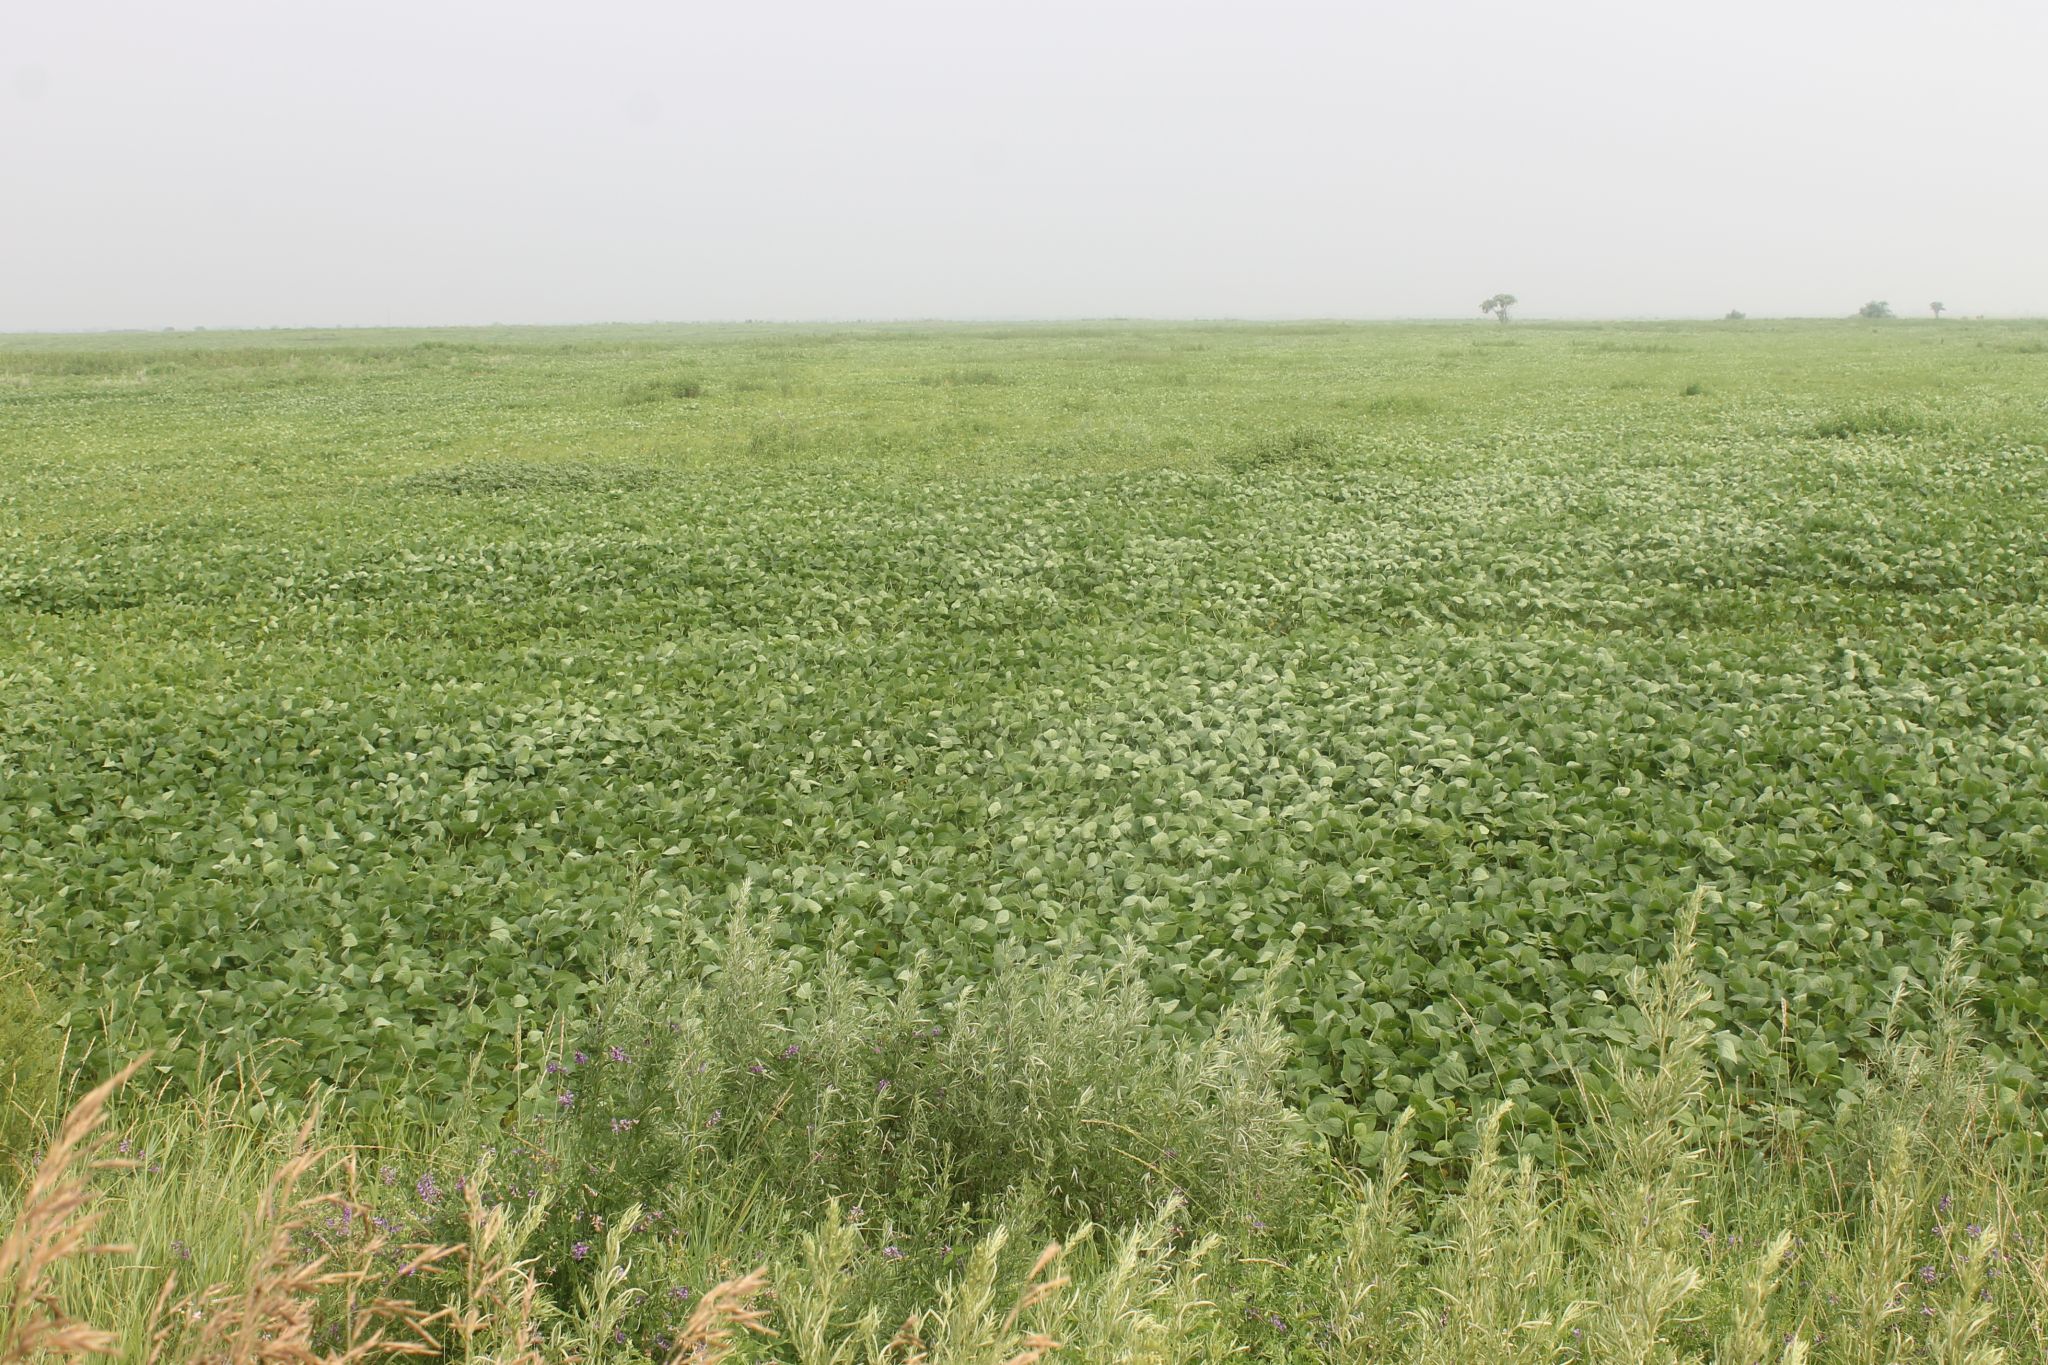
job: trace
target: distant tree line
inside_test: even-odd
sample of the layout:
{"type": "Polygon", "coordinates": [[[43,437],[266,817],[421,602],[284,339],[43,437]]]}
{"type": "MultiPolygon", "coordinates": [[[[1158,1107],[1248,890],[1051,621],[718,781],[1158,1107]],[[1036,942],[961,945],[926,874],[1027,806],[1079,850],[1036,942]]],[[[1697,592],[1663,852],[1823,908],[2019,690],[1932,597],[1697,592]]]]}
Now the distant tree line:
{"type": "MultiPolygon", "coordinates": [[[[1509,309],[1519,304],[1518,296],[1504,292],[1495,294],[1483,300],[1479,306],[1482,314],[1491,316],[1503,324],[1509,322],[1509,309]]],[[[1858,317],[1872,320],[1893,319],[1896,315],[1888,301],[1870,299],[1857,312],[1858,317]]],[[[1937,322],[1948,309],[1945,303],[1936,300],[1928,305],[1937,322]]],[[[1739,309],[1730,309],[1722,320],[1733,322],[1746,320],[1747,314],[1739,309]]]]}

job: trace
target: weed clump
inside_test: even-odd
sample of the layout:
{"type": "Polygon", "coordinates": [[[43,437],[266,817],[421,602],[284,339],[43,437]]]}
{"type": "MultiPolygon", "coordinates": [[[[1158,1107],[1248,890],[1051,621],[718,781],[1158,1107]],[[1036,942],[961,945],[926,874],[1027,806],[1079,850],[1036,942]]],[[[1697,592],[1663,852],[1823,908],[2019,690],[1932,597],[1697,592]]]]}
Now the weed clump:
{"type": "Polygon", "coordinates": [[[1268,1011],[1256,1005],[1230,1010],[1208,1035],[1192,1037],[1166,1023],[1157,1002],[1131,965],[1088,970],[1063,960],[1000,959],[983,982],[948,999],[928,998],[914,971],[893,991],[870,984],[832,955],[811,966],[776,948],[773,931],[738,917],[706,944],[716,963],[708,973],[670,957],[627,969],[590,1022],[550,1066],[557,1083],[541,1110],[553,1116],[585,1183],[613,1205],[649,1200],[662,1183],[693,1169],[760,1172],[792,1199],[815,1208],[836,1197],[910,1218],[924,1209],[995,1208],[1025,1192],[1066,1219],[1126,1223],[1173,1197],[1200,1221],[1258,1210],[1270,1223],[1302,1205],[1308,1166],[1306,1128],[1278,1091],[1289,1044],[1268,1011]],[[676,979],[702,980],[679,997],[676,979]]]}

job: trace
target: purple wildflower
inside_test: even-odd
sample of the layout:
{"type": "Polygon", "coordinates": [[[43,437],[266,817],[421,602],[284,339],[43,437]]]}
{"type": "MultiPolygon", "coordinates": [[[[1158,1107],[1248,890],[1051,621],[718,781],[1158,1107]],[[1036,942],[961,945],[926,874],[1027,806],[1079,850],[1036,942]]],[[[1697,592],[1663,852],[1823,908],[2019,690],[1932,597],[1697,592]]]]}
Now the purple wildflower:
{"type": "Polygon", "coordinates": [[[795,1043],[791,1043],[783,1050],[782,1055],[784,1059],[795,1059],[800,1053],[800,1046],[795,1043]]]}
{"type": "Polygon", "coordinates": [[[576,1100],[576,1093],[570,1090],[565,1090],[557,1096],[558,1107],[565,1109],[572,1107],[576,1100]]]}
{"type": "Polygon", "coordinates": [[[767,1067],[761,1062],[757,1060],[748,1065],[747,1070],[754,1075],[764,1075],[767,1071],[767,1067]]]}
{"type": "Polygon", "coordinates": [[[589,1255],[590,1249],[589,1243],[580,1241],[572,1245],[571,1251],[572,1259],[579,1261],[583,1260],[589,1255]]]}
{"type": "Polygon", "coordinates": [[[580,1050],[573,1053],[573,1061],[578,1066],[588,1065],[590,1060],[588,1054],[580,1050]]]}
{"type": "Polygon", "coordinates": [[[1919,1272],[1919,1277],[1924,1284],[1934,1284],[1938,1277],[1936,1269],[1931,1266],[1924,1266],[1919,1272]]]}
{"type": "Polygon", "coordinates": [[[421,1201],[430,1205],[436,1202],[442,1194],[431,1173],[421,1174],[416,1183],[415,1188],[417,1196],[421,1201]]]}
{"type": "Polygon", "coordinates": [[[906,1254],[898,1247],[892,1244],[884,1247],[881,1254],[886,1258],[892,1260],[903,1260],[906,1254]]]}
{"type": "Polygon", "coordinates": [[[621,1064],[630,1064],[630,1058],[623,1048],[615,1045],[609,1048],[607,1054],[610,1061],[621,1064]]]}

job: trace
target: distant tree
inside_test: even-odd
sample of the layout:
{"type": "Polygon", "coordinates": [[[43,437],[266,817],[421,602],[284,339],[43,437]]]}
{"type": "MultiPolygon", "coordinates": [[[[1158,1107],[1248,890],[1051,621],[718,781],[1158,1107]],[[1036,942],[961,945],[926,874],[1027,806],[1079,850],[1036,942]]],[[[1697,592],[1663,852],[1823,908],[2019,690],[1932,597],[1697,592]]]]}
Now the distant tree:
{"type": "Polygon", "coordinates": [[[1866,319],[1885,319],[1892,318],[1894,314],[1888,302],[1873,300],[1868,302],[1859,309],[1859,316],[1866,319]]]}
{"type": "Polygon", "coordinates": [[[1509,308],[1518,304],[1519,300],[1515,295],[1507,293],[1498,293],[1482,301],[1480,306],[1482,313],[1494,315],[1500,323],[1505,324],[1509,319],[1509,308]]]}
{"type": "Polygon", "coordinates": [[[1725,315],[1724,320],[1729,321],[1740,321],[1746,319],[1746,314],[1740,310],[1731,310],[1725,315]]]}
{"type": "Polygon", "coordinates": [[[1941,301],[1931,302],[1929,306],[1937,322],[1946,309],[1946,305],[1941,301]]]}

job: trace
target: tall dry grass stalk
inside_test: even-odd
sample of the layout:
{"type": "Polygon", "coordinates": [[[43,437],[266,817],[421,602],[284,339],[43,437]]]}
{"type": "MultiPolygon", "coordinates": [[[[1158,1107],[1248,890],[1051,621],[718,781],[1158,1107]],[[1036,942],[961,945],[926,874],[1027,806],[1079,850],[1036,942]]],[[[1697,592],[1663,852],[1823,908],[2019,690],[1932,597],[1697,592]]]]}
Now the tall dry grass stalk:
{"type": "Polygon", "coordinates": [[[1351,1205],[1340,1215],[1339,1246],[1330,1275],[1332,1354],[1341,1360],[1365,1361],[1384,1354],[1408,1240],[1414,1231],[1415,1201],[1410,1174],[1412,1108],[1399,1115],[1383,1145],[1376,1173],[1359,1179],[1351,1205]]]}
{"type": "Polygon", "coordinates": [[[1034,1262],[1012,1304],[1003,1312],[997,1290],[1001,1257],[1008,1240],[1008,1231],[998,1227],[976,1245],[961,1276],[943,1291],[939,1308],[909,1317],[880,1358],[901,1365],[1035,1365],[1060,1347],[1060,1342],[1029,1324],[1028,1320],[1070,1285],[1069,1277],[1054,1273],[1066,1250],[1060,1243],[1047,1244],[1034,1262]]]}
{"type": "Polygon", "coordinates": [[[90,1092],[68,1115],[30,1178],[25,1196],[0,1246],[0,1365],[50,1358],[70,1359],[115,1351],[116,1335],[70,1318],[48,1286],[52,1270],[71,1258],[109,1253],[122,1248],[93,1244],[87,1239],[102,1213],[93,1207],[92,1173],[113,1163],[103,1157],[106,1140],[100,1133],[109,1099],[146,1061],[146,1056],[129,1063],[122,1071],[90,1092]]]}
{"type": "Polygon", "coordinates": [[[1702,1012],[1711,997],[1694,964],[1695,933],[1704,893],[1696,893],[1678,920],[1671,953],[1655,973],[1632,973],[1628,993],[1638,1012],[1637,1042],[1643,1061],[1617,1047],[1611,1061],[1613,1099],[1589,1100],[1588,1108],[1607,1147],[1602,1167],[1582,1187],[1594,1224],[1600,1228],[1600,1312],[1595,1320],[1595,1335],[1606,1356],[1617,1361],[1648,1362],[1671,1356],[1670,1332],[1705,1280],[1688,1232],[1703,1167],[1697,1137],[1709,1080],[1705,1051],[1710,1029],[1702,1012]]]}
{"type": "Polygon", "coordinates": [[[767,1292],[769,1283],[765,1268],[758,1268],[748,1274],[717,1285],[707,1291],[685,1325],[670,1359],[670,1365],[714,1365],[731,1357],[742,1334],[774,1335],[767,1324],[767,1314],[757,1306],[757,1300],[767,1292]]]}
{"type": "Polygon", "coordinates": [[[1432,1258],[1430,1279],[1434,1305],[1411,1309],[1420,1359],[1435,1362],[1551,1360],[1590,1305],[1565,1294],[1568,1245],[1567,1226],[1533,1166],[1525,1157],[1510,1173],[1500,1153],[1500,1125],[1512,1107],[1504,1102],[1487,1115],[1480,1126],[1479,1145],[1465,1188],[1451,1200],[1448,1212],[1451,1233],[1432,1258]]]}
{"type": "MultiPolygon", "coordinates": [[[[246,1272],[235,1282],[217,1282],[176,1298],[174,1281],[167,1280],[151,1342],[150,1360],[221,1362],[226,1365],[343,1365],[372,1358],[438,1355],[441,1346],[434,1332],[452,1310],[427,1311],[412,1300],[375,1293],[372,1286],[385,1278],[376,1261],[391,1248],[383,1237],[373,1235],[351,1251],[350,1264],[333,1266],[326,1252],[307,1255],[301,1239],[322,1211],[349,1205],[332,1194],[301,1195],[300,1186],[326,1155],[310,1145],[314,1119],[301,1128],[296,1151],[271,1178],[245,1225],[246,1272]],[[340,1342],[324,1351],[314,1343],[322,1306],[338,1297],[343,1303],[336,1320],[340,1342]]],[[[411,1246],[396,1275],[406,1279],[461,1253],[455,1246],[411,1246]]]]}
{"type": "MultiPolygon", "coordinates": [[[[1722,1338],[1718,1359],[1726,1365],[1751,1365],[1771,1359],[1774,1348],[1768,1317],[1770,1300],[1783,1275],[1794,1239],[1790,1233],[1781,1233],[1759,1252],[1748,1275],[1740,1281],[1732,1298],[1729,1325],[1722,1338]]],[[[1803,1359],[1804,1346],[1796,1335],[1787,1350],[1798,1348],[1803,1359]]]]}
{"type": "Polygon", "coordinates": [[[495,1365],[543,1365],[544,1301],[528,1260],[522,1259],[524,1249],[546,1213],[546,1205],[537,1205],[515,1223],[503,1206],[487,1206],[482,1198],[483,1178],[464,1184],[464,1205],[470,1240],[458,1264],[464,1279],[461,1295],[446,1318],[446,1334],[454,1346],[447,1355],[468,1363],[488,1358],[495,1365]]]}

